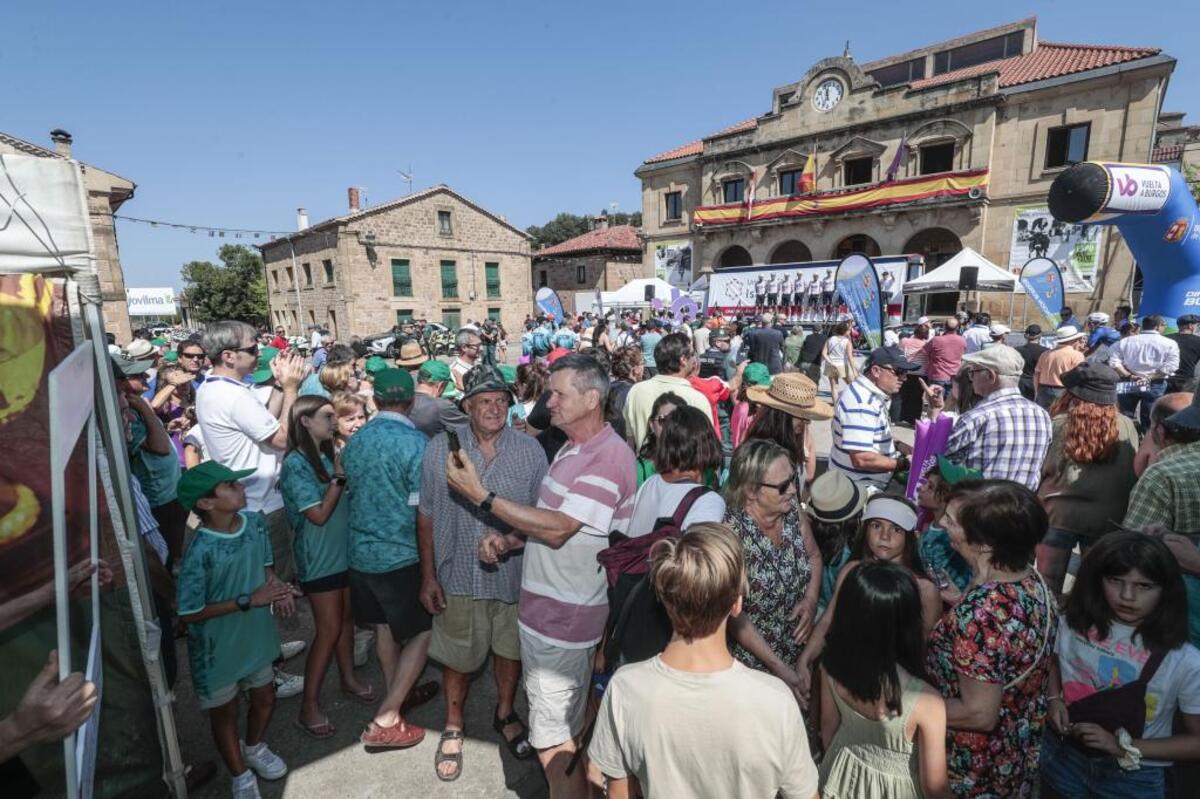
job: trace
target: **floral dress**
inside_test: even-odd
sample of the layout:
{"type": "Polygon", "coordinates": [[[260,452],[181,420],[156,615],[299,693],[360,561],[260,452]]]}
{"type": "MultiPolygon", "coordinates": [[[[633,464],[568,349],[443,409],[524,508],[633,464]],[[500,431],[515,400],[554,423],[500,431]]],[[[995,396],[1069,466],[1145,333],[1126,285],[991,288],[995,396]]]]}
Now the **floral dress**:
{"type": "Polygon", "coordinates": [[[945,698],[961,698],[959,682],[963,677],[1004,686],[996,727],[989,733],[947,730],[948,770],[952,788],[959,797],[1029,797],[1033,795],[1046,710],[1046,681],[1058,623],[1046,589],[1034,573],[1018,582],[987,582],[970,589],[956,607],[946,612],[929,636],[927,661],[928,673],[945,698]]]}
{"type": "MultiPolygon", "coordinates": [[[[780,543],[777,547],[746,511],[739,508],[729,508],[724,522],[732,527],[742,542],[750,592],[744,602],[743,610],[774,654],[791,667],[797,662],[801,649],[792,636],[794,624],[788,618],[797,603],[806,593],[812,573],[812,567],[805,546],[799,511],[795,507],[784,516],[780,543]]],[[[766,666],[756,657],[739,646],[734,646],[733,655],[750,668],[766,671],[766,666]]]]}

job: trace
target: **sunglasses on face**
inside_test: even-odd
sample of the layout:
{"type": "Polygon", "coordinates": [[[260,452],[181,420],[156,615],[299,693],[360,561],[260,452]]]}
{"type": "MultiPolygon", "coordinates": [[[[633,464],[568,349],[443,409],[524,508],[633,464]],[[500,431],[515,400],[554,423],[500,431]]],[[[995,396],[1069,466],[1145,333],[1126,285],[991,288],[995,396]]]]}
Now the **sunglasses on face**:
{"type": "Polygon", "coordinates": [[[198,359],[204,357],[204,352],[179,352],[179,357],[183,358],[194,359],[198,359]]]}
{"type": "Polygon", "coordinates": [[[260,349],[257,343],[248,347],[234,348],[231,351],[243,353],[255,356],[260,355],[260,349]]]}
{"type": "Polygon", "coordinates": [[[788,493],[791,489],[795,487],[795,479],[790,477],[776,484],[761,482],[757,483],[761,487],[768,487],[773,489],[782,496],[788,493]]]}

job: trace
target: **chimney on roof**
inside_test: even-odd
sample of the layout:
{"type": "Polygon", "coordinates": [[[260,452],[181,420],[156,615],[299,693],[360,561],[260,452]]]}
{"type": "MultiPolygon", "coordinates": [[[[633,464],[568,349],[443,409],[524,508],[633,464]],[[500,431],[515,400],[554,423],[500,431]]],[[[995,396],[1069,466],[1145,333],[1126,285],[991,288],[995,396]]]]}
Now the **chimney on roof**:
{"type": "Polygon", "coordinates": [[[608,228],[608,216],[605,214],[600,214],[594,218],[592,227],[596,230],[604,230],[608,228]]]}
{"type": "Polygon", "coordinates": [[[54,145],[55,150],[57,154],[65,158],[71,157],[73,139],[70,133],[57,127],[50,132],[50,138],[54,145]]]}
{"type": "Polygon", "coordinates": [[[349,213],[356,213],[360,211],[360,190],[356,187],[348,188],[349,213]]]}
{"type": "Polygon", "coordinates": [[[306,208],[297,208],[297,230],[300,231],[306,230],[309,226],[308,214],[306,208]]]}

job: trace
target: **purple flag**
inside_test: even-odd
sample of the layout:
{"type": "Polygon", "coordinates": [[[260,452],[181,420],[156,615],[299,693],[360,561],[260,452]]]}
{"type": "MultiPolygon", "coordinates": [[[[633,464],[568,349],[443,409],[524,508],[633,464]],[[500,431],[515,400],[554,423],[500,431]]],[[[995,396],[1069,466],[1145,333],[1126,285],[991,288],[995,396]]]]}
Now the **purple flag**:
{"type": "Polygon", "coordinates": [[[943,414],[933,421],[922,420],[915,423],[913,449],[910,459],[911,464],[905,493],[909,499],[915,501],[924,475],[937,461],[937,456],[944,453],[953,427],[953,420],[943,414]]]}
{"type": "Polygon", "coordinates": [[[902,138],[894,157],[886,172],[885,182],[893,182],[902,164],[907,157],[908,150],[907,139],[907,133],[902,138]]]}

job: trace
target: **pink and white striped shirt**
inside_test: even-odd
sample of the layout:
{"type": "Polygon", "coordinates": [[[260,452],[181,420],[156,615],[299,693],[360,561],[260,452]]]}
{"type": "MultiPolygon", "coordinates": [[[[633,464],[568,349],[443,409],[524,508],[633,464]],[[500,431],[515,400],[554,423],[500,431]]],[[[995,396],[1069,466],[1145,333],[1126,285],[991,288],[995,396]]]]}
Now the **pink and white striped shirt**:
{"type": "Polygon", "coordinates": [[[558,453],[541,485],[536,507],[559,511],[582,523],[581,529],[557,549],[530,538],[525,548],[518,621],[522,630],[555,646],[578,649],[593,646],[602,636],[608,611],[605,575],[595,556],[608,546],[608,533],[615,523],[632,514],[631,498],[636,492],[636,461],[632,450],[608,424],[603,430],[581,445],[569,444],[558,453]]]}

